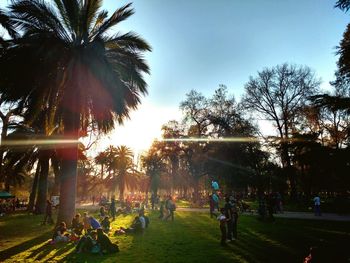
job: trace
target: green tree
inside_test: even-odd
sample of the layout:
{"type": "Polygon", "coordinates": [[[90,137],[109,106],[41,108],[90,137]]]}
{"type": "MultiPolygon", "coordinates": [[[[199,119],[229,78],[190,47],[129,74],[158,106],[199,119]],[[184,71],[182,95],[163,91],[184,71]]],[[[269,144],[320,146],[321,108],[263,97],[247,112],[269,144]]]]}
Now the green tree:
{"type": "Polygon", "coordinates": [[[103,132],[113,129],[115,120],[122,122],[124,118],[129,116],[129,111],[136,108],[140,101],[140,95],[147,93],[146,86],[142,73],[149,73],[149,69],[142,57],[143,51],[151,51],[150,47],[144,40],[134,33],[107,35],[110,29],[131,16],[134,12],[130,4],[117,9],[109,18],[106,11],[101,10],[102,0],[54,0],[52,5],[46,1],[36,0],[14,0],[10,6],[8,15],[10,19],[22,33],[4,53],[0,59],[0,69],[3,73],[0,83],[3,93],[7,94],[7,100],[24,102],[28,103],[28,111],[32,113],[34,119],[43,105],[51,105],[48,114],[55,114],[63,128],[63,138],[66,143],[62,153],[60,200],[60,206],[58,221],[70,221],[75,212],[78,140],[81,134],[90,126],[103,132]]]}
{"type": "Polygon", "coordinates": [[[166,165],[157,146],[158,146],[156,142],[155,141],[149,150],[145,155],[141,156],[141,162],[142,166],[145,170],[146,175],[149,176],[150,180],[150,188],[152,192],[156,195],[158,194],[158,190],[160,185],[161,177],[165,170],[166,165]]]}

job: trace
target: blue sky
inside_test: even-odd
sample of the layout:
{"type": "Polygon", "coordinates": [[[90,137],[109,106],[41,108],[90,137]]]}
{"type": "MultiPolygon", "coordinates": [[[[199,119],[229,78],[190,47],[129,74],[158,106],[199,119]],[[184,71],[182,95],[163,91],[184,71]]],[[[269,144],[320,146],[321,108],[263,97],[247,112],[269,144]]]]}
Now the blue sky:
{"type": "MultiPolygon", "coordinates": [[[[114,29],[121,32],[136,31],[152,45],[154,51],[145,55],[151,69],[151,75],[146,77],[149,87],[149,95],[144,98],[138,110],[132,113],[130,121],[126,121],[124,127],[117,127],[116,131],[105,137],[99,144],[99,150],[110,144],[124,144],[138,151],[147,148],[155,137],[160,137],[160,126],[169,120],[180,118],[179,103],[185,99],[185,94],[194,89],[210,97],[219,84],[227,85],[231,94],[239,98],[244,92],[244,85],[248,80],[250,75],[254,75],[265,67],[271,67],[285,62],[310,66],[323,81],[322,87],[327,88],[336,68],[336,48],[347,25],[350,21],[350,15],[333,8],[336,0],[133,0],[133,6],[136,13],[114,29]]],[[[125,0],[105,0],[103,7],[111,13],[119,7],[130,2],[125,0]]],[[[2,8],[7,1],[0,0],[2,8]]]]}
{"type": "MultiPolygon", "coordinates": [[[[147,78],[149,85],[149,96],[145,99],[154,105],[165,106],[178,106],[189,90],[195,89],[209,95],[221,84],[226,84],[232,93],[239,97],[243,92],[243,88],[250,75],[255,75],[257,71],[267,66],[273,66],[286,62],[310,66],[323,81],[325,87],[332,78],[335,68],[335,46],[338,45],[347,24],[350,20],[348,15],[339,10],[333,8],[335,1],[331,0],[176,0],[136,0],[132,3],[137,13],[121,24],[121,31],[133,30],[143,36],[153,47],[153,52],[146,55],[152,70],[152,75],[147,78]]],[[[105,7],[112,12],[119,6],[129,1],[105,0],[105,7]]]]}
{"type": "MultiPolygon", "coordinates": [[[[132,30],[143,36],[153,46],[153,52],[146,55],[152,74],[146,78],[149,85],[149,95],[145,98],[139,110],[132,114],[132,120],[126,122],[124,127],[118,127],[112,135],[107,137],[105,143],[126,144],[137,150],[146,149],[154,137],[160,137],[160,126],[170,119],[179,119],[181,115],[178,109],[179,103],[185,99],[185,94],[194,89],[210,97],[219,84],[226,84],[231,92],[238,100],[244,91],[244,85],[248,80],[250,75],[254,75],[265,67],[271,67],[285,62],[310,66],[323,81],[321,87],[325,89],[329,88],[329,81],[333,80],[336,63],[335,48],[339,43],[350,17],[338,9],[333,8],[336,0],[192,0],[136,0],[132,3],[136,13],[121,25],[118,29],[124,32],[132,30]]],[[[110,12],[128,1],[105,0],[105,6],[110,12]]],[[[273,135],[273,130],[267,122],[258,121],[263,133],[273,135]]]]}

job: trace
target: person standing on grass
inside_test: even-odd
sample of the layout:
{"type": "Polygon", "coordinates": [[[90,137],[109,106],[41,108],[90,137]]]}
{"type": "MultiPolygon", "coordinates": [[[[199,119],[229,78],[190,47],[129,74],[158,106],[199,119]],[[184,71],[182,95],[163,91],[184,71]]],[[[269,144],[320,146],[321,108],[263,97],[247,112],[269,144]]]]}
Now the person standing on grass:
{"type": "Polygon", "coordinates": [[[173,222],[174,220],[174,211],[176,210],[176,206],[171,196],[169,196],[166,202],[166,209],[168,210],[168,214],[165,218],[165,220],[169,220],[168,219],[170,216],[173,222]]]}
{"type": "Polygon", "coordinates": [[[317,193],[313,200],[314,202],[314,208],[315,216],[321,216],[321,211],[320,207],[321,203],[320,198],[318,194],[317,193]]]}
{"type": "Polygon", "coordinates": [[[42,224],[45,225],[47,221],[48,224],[52,224],[54,223],[52,217],[52,204],[50,200],[47,200],[46,207],[45,216],[42,224]]]}
{"type": "Polygon", "coordinates": [[[232,215],[233,219],[232,217],[233,222],[232,227],[233,228],[232,231],[232,238],[233,236],[232,240],[238,239],[237,238],[237,234],[238,218],[238,209],[235,203],[231,201],[232,213],[232,215]]]}
{"type": "Polygon", "coordinates": [[[233,222],[232,207],[230,203],[230,201],[228,195],[225,199],[225,202],[224,211],[226,219],[227,227],[227,237],[228,241],[232,241],[233,239],[232,235],[233,233],[233,222]]]}
{"type": "Polygon", "coordinates": [[[164,217],[164,200],[161,200],[160,202],[160,206],[159,211],[160,213],[158,218],[161,219],[165,218],[164,217]]]}
{"type": "Polygon", "coordinates": [[[219,224],[221,235],[221,240],[220,244],[223,246],[227,245],[226,244],[226,236],[227,238],[226,231],[226,224],[227,220],[225,214],[225,209],[223,208],[220,209],[220,214],[217,218],[218,222],[219,220],[219,224]]]}
{"type": "Polygon", "coordinates": [[[214,215],[216,218],[216,214],[214,213],[215,205],[214,201],[211,194],[210,196],[209,194],[209,201],[210,215],[211,219],[214,215]]]}

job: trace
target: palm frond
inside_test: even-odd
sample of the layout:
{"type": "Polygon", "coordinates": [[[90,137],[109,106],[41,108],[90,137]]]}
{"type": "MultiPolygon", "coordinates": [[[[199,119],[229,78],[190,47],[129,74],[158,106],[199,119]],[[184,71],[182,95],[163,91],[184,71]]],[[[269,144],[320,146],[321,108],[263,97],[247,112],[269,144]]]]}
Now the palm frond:
{"type": "Polygon", "coordinates": [[[8,15],[6,15],[4,11],[0,9],[0,26],[2,26],[8,33],[12,38],[16,38],[18,37],[18,33],[15,30],[15,26],[13,22],[14,21],[11,21],[8,15]]]}
{"type": "Polygon", "coordinates": [[[134,14],[134,10],[129,8],[131,7],[131,5],[131,3],[128,4],[116,10],[109,19],[108,19],[99,27],[94,31],[90,33],[97,38],[99,38],[108,30],[112,28],[112,27],[125,20],[129,17],[134,14]]]}

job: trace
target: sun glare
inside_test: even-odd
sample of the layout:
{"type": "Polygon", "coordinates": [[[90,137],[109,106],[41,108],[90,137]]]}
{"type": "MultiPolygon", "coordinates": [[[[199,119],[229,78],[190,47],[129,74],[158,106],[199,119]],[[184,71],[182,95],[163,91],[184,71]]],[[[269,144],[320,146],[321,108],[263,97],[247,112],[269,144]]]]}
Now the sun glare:
{"type": "Polygon", "coordinates": [[[125,121],[124,125],[116,127],[114,131],[100,139],[96,146],[92,151],[92,155],[96,155],[98,151],[102,151],[110,145],[118,146],[120,145],[124,145],[132,149],[136,155],[148,150],[154,140],[161,138],[161,127],[170,120],[179,119],[181,114],[177,107],[157,107],[153,105],[145,103],[140,106],[139,109],[131,113],[130,120],[125,121]]]}

